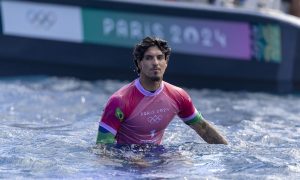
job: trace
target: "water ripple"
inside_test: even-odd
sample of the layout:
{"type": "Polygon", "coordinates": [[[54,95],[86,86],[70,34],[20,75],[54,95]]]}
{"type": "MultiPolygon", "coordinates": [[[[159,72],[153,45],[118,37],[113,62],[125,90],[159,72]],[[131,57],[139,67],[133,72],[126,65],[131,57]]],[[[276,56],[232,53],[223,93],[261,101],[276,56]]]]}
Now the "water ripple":
{"type": "Polygon", "coordinates": [[[98,122],[105,104],[110,95],[127,82],[113,81],[109,80],[92,82],[82,81],[72,78],[40,77],[26,77],[0,80],[0,179],[35,179],[39,178],[56,179],[176,179],[300,179],[300,173],[300,117],[300,96],[291,94],[287,95],[280,95],[264,93],[238,92],[225,92],[218,90],[202,89],[204,90],[187,89],[191,96],[195,105],[202,113],[229,141],[229,146],[206,144],[196,133],[183,123],[179,118],[175,118],[166,130],[163,141],[163,151],[148,149],[131,148],[127,149],[113,148],[105,149],[95,146],[98,122]]]}

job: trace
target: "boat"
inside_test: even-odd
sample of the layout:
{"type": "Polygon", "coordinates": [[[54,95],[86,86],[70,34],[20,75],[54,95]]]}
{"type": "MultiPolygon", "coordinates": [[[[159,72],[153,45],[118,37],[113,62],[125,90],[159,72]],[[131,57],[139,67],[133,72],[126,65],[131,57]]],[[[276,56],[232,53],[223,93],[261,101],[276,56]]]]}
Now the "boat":
{"type": "Polygon", "coordinates": [[[168,41],[172,49],[169,65],[165,77],[166,81],[181,86],[192,88],[208,88],[230,90],[265,91],[284,93],[289,93],[300,89],[300,52],[298,46],[300,39],[300,19],[280,12],[270,11],[257,11],[233,8],[221,8],[191,3],[180,3],[156,1],[118,0],[21,0],[1,0],[0,65],[0,77],[33,75],[68,76],[91,80],[100,79],[108,79],[131,80],[137,77],[134,67],[132,53],[134,45],[146,36],[154,36],[162,38],[168,41]]]}

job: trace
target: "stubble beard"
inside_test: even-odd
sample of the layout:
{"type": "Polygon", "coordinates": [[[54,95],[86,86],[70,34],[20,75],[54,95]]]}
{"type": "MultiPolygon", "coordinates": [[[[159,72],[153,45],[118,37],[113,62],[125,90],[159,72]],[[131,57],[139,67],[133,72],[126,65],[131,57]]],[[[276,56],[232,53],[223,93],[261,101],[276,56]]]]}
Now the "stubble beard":
{"type": "Polygon", "coordinates": [[[148,79],[148,81],[157,82],[159,82],[163,80],[163,76],[160,76],[158,72],[157,74],[155,73],[151,75],[145,73],[144,75],[144,73],[142,74],[143,73],[139,74],[140,78],[142,76],[146,79],[148,79]]]}
{"type": "Polygon", "coordinates": [[[150,80],[154,82],[157,82],[162,80],[162,77],[150,77],[150,80]]]}

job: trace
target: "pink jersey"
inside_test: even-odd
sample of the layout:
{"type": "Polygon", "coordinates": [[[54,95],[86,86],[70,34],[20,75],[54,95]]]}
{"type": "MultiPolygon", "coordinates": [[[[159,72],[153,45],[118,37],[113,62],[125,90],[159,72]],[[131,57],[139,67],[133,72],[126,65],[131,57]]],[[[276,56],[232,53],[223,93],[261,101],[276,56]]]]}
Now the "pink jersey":
{"type": "Polygon", "coordinates": [[[174,117],[176,114],[185,122],[186,122],[194,118],[198,113],[193,104],[188,94],[182,89],[163,81],[160,88],[153,93],[150,92],[144,89],[140,83],[139,79],[136,80],[122,88],[112,95],[106,106],[100,122],[100,126],[115,135],[118,144],[144,144],[142,143],[160,144],[165,130],[168,125],[174,117]]]}

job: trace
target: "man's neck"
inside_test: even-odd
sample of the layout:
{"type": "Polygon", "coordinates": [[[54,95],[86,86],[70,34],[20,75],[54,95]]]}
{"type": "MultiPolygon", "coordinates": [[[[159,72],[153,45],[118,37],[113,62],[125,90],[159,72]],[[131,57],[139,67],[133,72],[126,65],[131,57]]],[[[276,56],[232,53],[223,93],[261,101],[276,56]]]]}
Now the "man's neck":
{"type": "Polygon", "coordinates": [[[139,80],[141,84],[144,89],[151,92],[155,91],[160,88],[162,80],[157,81],[153,81],[147,78],[140,77],[139,80]]]}

